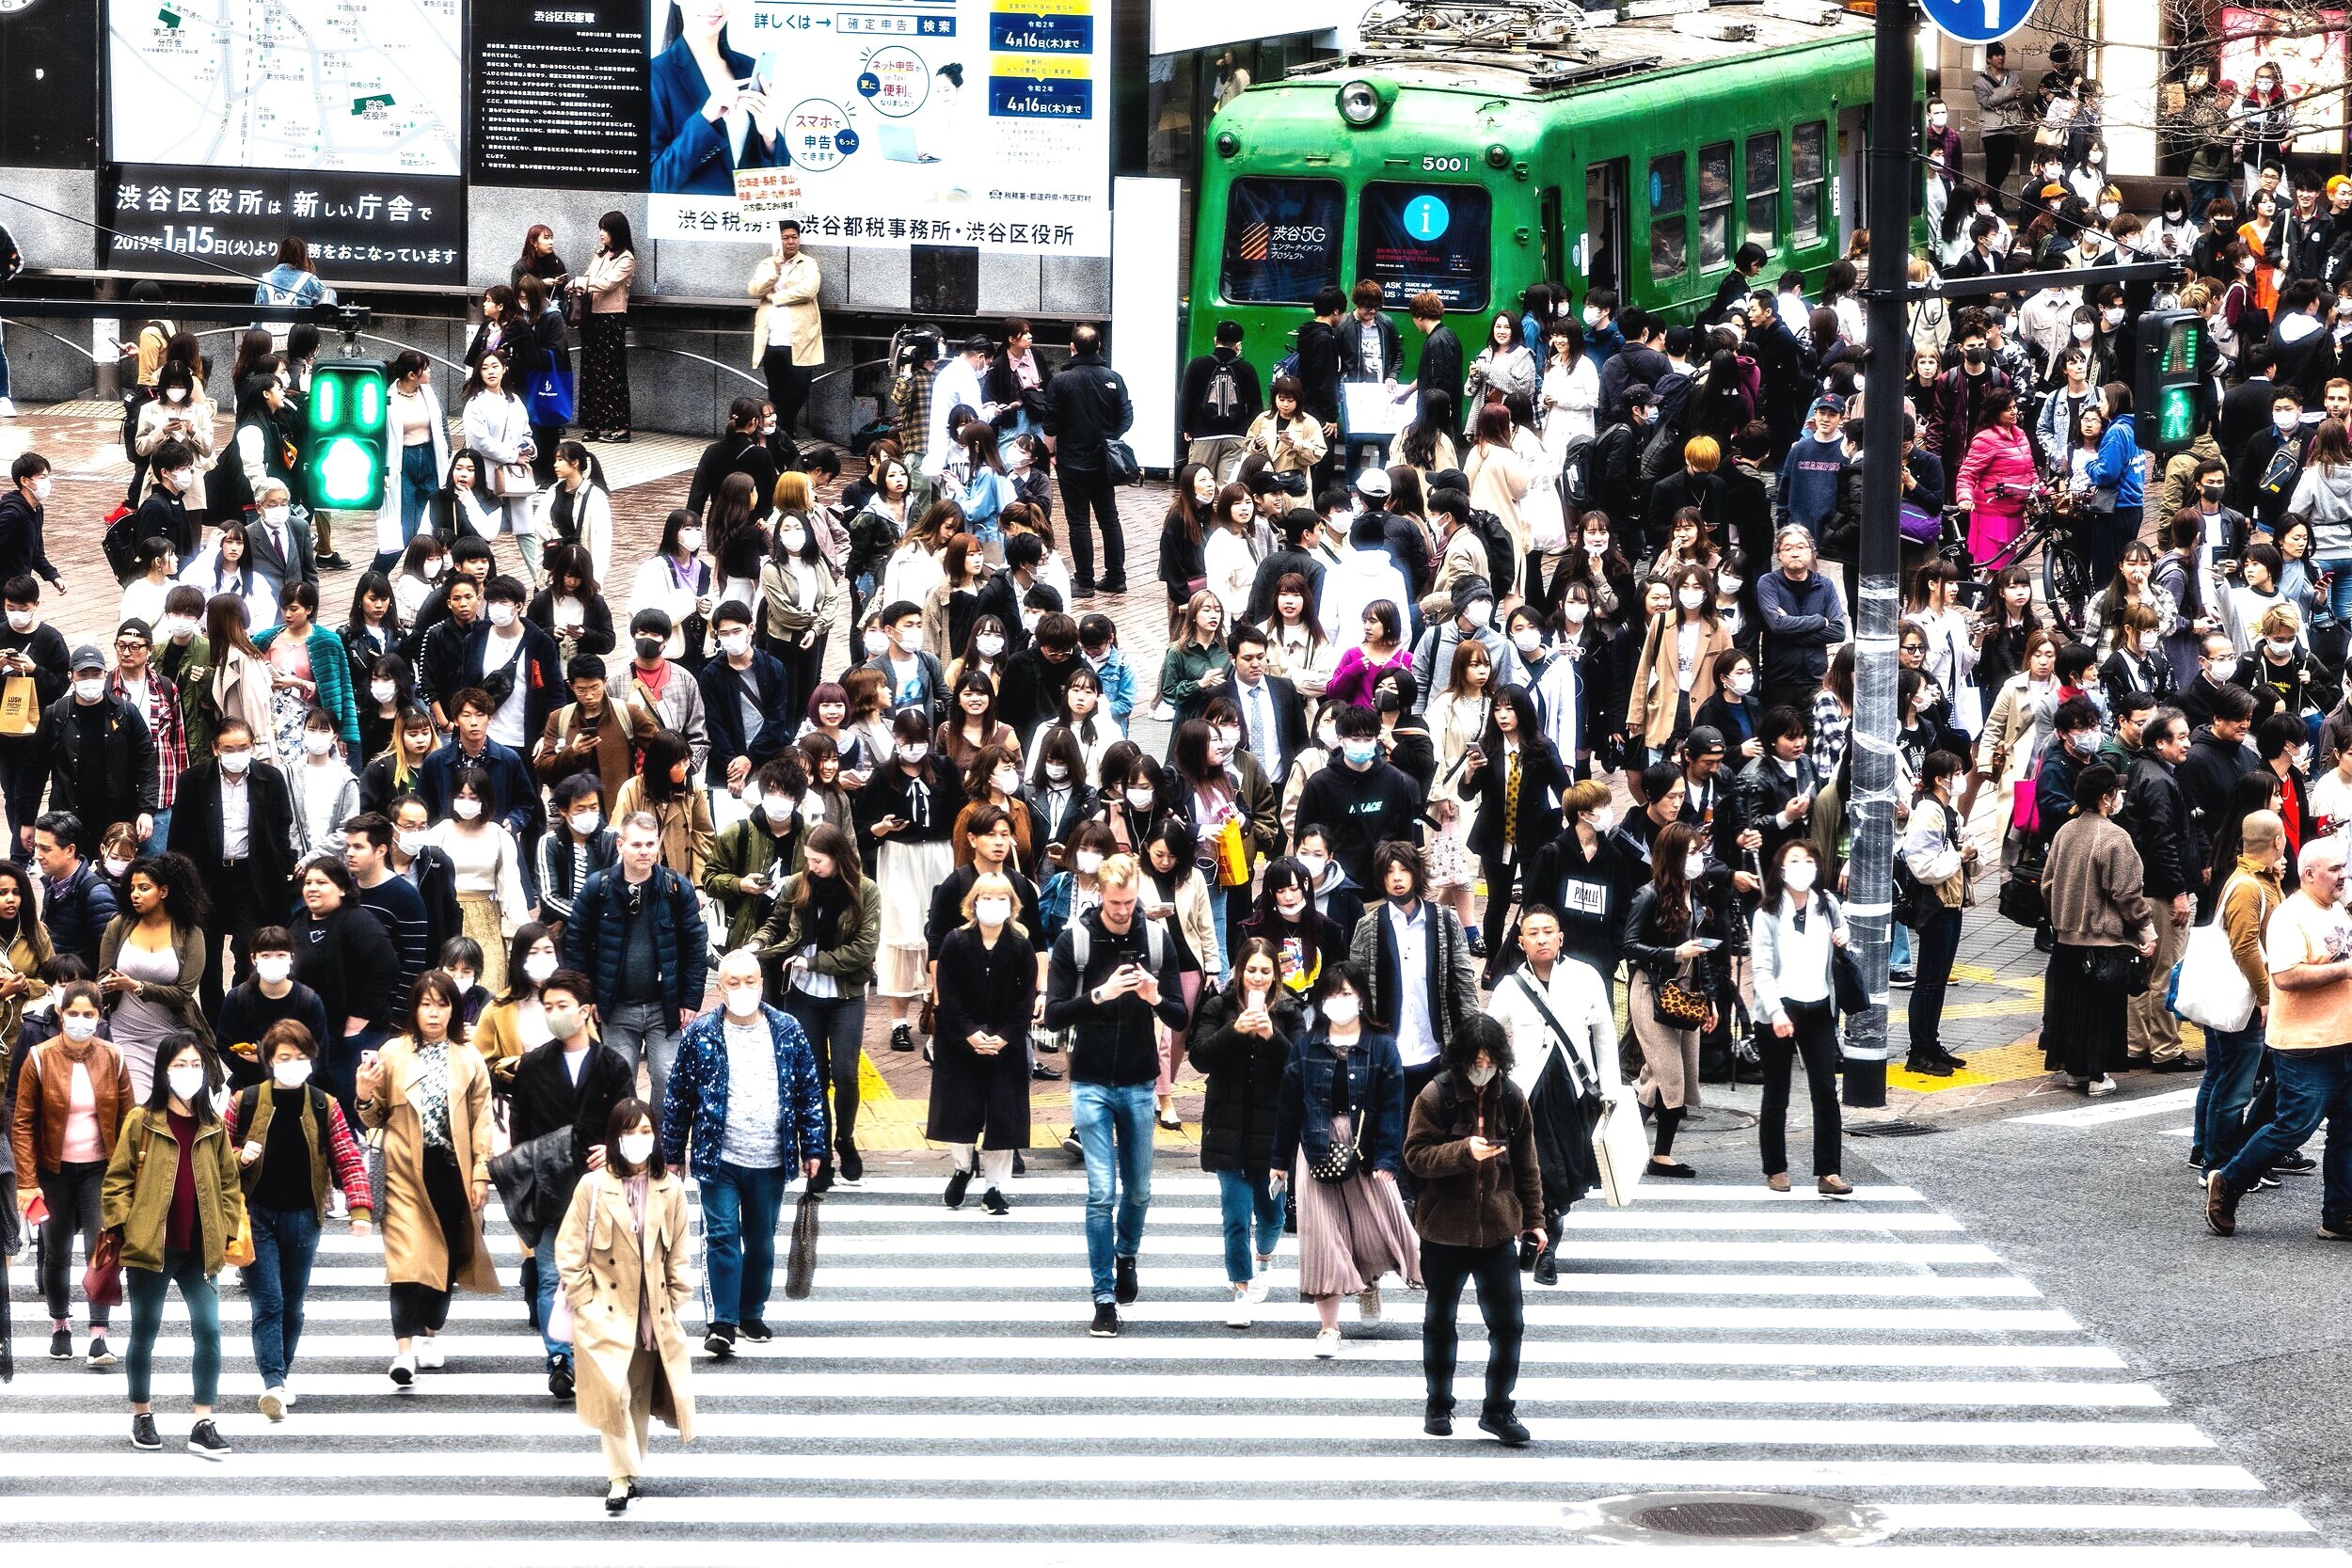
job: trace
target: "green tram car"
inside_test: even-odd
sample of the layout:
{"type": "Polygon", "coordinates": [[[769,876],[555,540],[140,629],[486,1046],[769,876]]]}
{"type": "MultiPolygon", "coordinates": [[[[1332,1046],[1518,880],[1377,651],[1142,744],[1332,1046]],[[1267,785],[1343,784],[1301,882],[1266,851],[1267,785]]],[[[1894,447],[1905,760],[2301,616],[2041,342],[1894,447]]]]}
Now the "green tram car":
{"type": "MultiPolygon", "coordinates": [[[[1376,279],[1393,311],[1423,290],[1439,294],[1468,356],[1480,351],[1498,310],[1518,316],[1524,289],[1543,279],[1565,282],[1581,304],[1589,287],[1614,288],[1622,301],[1685,322],[1708,303],[1744,242],[1769,252],[1762,287],[1793,266],[1816,285],[1859,225],[1872,68],[1870,19],[1831,10],[1820,24],[1779,19],[1749,5],[1587,26],[1539,0],[1486,7],[1437,2],[1367,23],[1362,49],[1240,92],[1209,123],[1195,234],[1186,352],[1207,353],[1220,319],[1243,324],[1246,354],[1263,372],[1288,353],[1319,289],[1376,279]]],[[[1406,332],[1406,358],[1417,363],[1420,335],[1406,332]]]]}

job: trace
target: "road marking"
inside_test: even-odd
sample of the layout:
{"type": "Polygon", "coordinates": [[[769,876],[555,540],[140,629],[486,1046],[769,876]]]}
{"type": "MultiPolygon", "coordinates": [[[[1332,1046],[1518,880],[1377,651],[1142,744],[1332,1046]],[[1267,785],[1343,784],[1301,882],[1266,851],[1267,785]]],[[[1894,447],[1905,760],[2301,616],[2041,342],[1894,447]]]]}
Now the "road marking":
{"type": "Polygon", "coordinates": [[[2193,1107],[2200,1092],[2196,1087],[2136,1098],[2116,1103],[2090,1104],[2065,1111],[2032,1114],[2004,1118],[2012,1122],[2074,1127],[2091,1127],[2172,1113],[2193,1107]]]}

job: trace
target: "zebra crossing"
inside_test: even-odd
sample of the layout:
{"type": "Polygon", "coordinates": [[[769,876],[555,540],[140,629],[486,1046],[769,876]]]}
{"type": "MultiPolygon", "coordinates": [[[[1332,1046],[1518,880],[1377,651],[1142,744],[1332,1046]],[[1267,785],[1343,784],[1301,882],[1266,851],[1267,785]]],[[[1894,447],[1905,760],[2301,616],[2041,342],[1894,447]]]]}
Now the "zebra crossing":
{"type": "MultiPolygon", "coordinates": [[[[1877,1527],[1876,1554],[1908,1563],[2255,1562],[2273,1568],[2348,1561],[2063,1311],[1910,1189],[1867,1186],[1849,1204],[1741,1185],[1648,1183],[1631,1209],[1570,1213],[1558,1288],[1530,1287],[1519,1404],[1537,1444],[1511,1452],[1474,1433],[1484,1336],[1466,1301],[1456,1437],[1422,1435],[1418,1293],[1391,1284],[1385,1323],[1359,1326],[1348,1303],[1338,1359],[1312,1359],[1313,1308],[1296,1300],[1287,1238],[1253,1328],[1230,1330],[1215,1181],[1172,1165],[1157,1173],[1136,1302],[1118,1339],[1089,1338],[1080,1176],[1042,1174],[1015,1183],[1010,1216],[943,1209],[934,1178],[877,1176],[827,1200],[814,1294],[771,1305],[772,1342],[695,1364],[699,1440],[686,1449],[658,1427],[644,1497],[618,1522],[606,1518],[596,1438],[547,1396],[540,1351],[513,1289],[519,1250],[494,1210],[490,1235],[507,1296],[457,1299],[443,1338],[448,1364],[398,1393],[384,1375],[391,1348],[374,1238],[324,1239],[284,1423],[258,1416],[242,1291],[224,1291],[223,1430],[237,1452],[220,1465],[182,1454],[190,1345],[176,1297],[157,1351],[161,1455],[130,1449],[120,1374],[46,1359],[47,1323],[21,1258],[13,1270],[18,1378],[0,1391],[0,1540],[11,1551],[151,1542],[197,1565],[331,1543],[339,1568],[413,1562],[421,1548],[521,1568],[647,1547],[683,1563],[773,1563],[779,1546],[825,1552],[828,1563],[908,1563],[917,1550],[1027,1563],[1195,1564],[1220,1546],[1279,1545],[1288,1558],[1379,1565],[1459,1548],[1514,1565],[1576,1548],[1585,1562],[1720,1563],[1740,1540],[1583,1535],[1594,1505],[1630,1495],[1772,1494],[1797,1505],[1858,1507],[1877,1527]]],[[[1749,1546],[1785,1562],[1804,1543],[1749,1546]]]]}

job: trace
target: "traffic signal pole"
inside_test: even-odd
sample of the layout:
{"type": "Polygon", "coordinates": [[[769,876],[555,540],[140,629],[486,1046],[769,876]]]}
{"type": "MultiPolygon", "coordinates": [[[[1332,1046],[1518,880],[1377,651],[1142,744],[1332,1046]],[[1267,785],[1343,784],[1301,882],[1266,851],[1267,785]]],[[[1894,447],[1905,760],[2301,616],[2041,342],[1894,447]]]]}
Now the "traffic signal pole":
{"type": "Polygon", "coordinates": [[[1867,1006],[1848,1020],[1844,1047],[1843,1102],[1857,1109],[1884,1106],[1888,1047],[1886,1008],[1894,831],[1895,746],[1898,729],[1899,514],[1903,456],[1902,434],[1910,217],[1910,169],[1915,111],[1914,99],[1915,14],[1911,0],[1877,0],[1867,214],[1878,236],[1869,252],[1866,296],[1867,364],[1864,401],[1864,476],[1858,605],[1852,608],[1856,644],[1854,706],[1850,740],[1851,791],[1843,802],[1851,834],[1845,906],[1868,997],[1867,1006]]]}

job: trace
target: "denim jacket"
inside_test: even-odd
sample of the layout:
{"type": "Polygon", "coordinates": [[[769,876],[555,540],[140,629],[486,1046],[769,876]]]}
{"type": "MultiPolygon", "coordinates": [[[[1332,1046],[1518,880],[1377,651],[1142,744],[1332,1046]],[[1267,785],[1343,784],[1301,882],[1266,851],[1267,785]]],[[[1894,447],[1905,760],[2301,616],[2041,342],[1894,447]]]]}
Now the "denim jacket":
{"type": "MultiPolygon", "coordinates": [[[[1363,1168],[1402,1174],[1405,1104],[1404,1071],[1393,1037],[1366,1029],[1346,1058],[1349,1103],[1354,1106],[1360,1132],[1359,1154],[1363,1168]]],[[[1319,1022],[1313,1033],[1292,1048],[1279,1090],[1274,1169],[1295,1171],[1302,1148],[1311,1164],[1331,1144],[1330,1106],[1333,1073],[1340,1060],[1331,1050],[1319,1022]]]]}
{"type": "MultiPolygon", "coordinates": [[[[660,1128],[665,1162],[674,1167],[685,1164],[691,1132],[691,1161],[687,1167],[698,1180],[717,1176],[728,1109],[728,1057],[723,1030],[723,1009],[715,1007],[697,1018],[682,1035],[660,1110],[660,1128]]],[[[774,1046],[780,1110],[779,1148],[787,1176],[804,1161],[824,1158],[828,1147],[826,1104],[812,1049],[800,1024],[781,1009],[764,1004],[761,1010],[774,1046]]]]}

